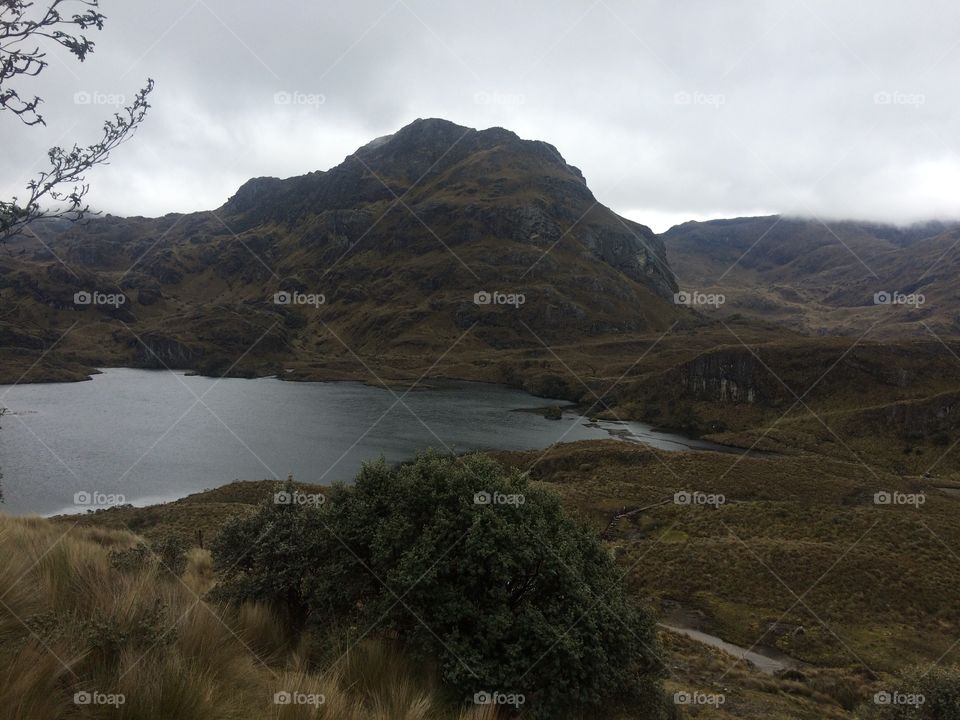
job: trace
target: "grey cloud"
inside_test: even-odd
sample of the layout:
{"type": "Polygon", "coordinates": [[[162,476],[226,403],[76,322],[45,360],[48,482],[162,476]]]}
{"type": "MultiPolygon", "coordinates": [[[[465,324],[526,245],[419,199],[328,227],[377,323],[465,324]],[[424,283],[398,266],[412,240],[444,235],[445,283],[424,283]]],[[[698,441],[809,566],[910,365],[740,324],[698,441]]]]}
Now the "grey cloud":
{"type": "Polygon", "coordinates": [[[441,2],[437,0],[331,3],[206,0],[161,3],[106,0],[108,22],[89,61],[80,66],[61,52],[35,87],[46,98],[48,129],[22,129],[9,117],[0,118],[5,144],[0,173],[3,193],[14,195],[53,143],[92,137],[109,106],[73,104],[78,91],[132,95],[148,74],[158,81],[152,114],[135,140],[118,151],[111,165],[91,173],[93,203],[112,212],[154,214],[216,207],[251,175],[285,176],[330,167],[372,137],[390,132],[417,117],[442,116],[474,128],[501,124],[524,136],[548,140],[583,171],[601,202],[657,229],[677,219],[776,211],[897,221],[960,216],[960,160],[954,132],[960,107],[954,84],[960,62],[960,7],[936,0],[914,6],[890,1],[852,5],[824,1],[732,2],[441,2]],[[277,93],[297,93],[285,104],[277,93]]]}

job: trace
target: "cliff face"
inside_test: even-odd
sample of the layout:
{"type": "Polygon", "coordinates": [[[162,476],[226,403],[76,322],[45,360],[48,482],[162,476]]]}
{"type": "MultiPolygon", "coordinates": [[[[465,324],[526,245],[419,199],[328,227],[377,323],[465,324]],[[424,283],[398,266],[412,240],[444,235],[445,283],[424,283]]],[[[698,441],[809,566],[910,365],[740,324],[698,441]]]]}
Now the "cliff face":
{"type": "MultiPolygon", "coordinates": [[[[699,400],[764,405],[786,401],[791,404],[799,395],[807,402],[820,398],[840,399],[844,403],[863,404],[868,396],[876,396],[876,406],[885,406],[894,401],[936,393],[944,378],[958,377],[956,361],[948,351],[937,343],[914,343],[907,345],[894,345],[861,343],[855,346],[834,339],[759,345],[751,347],[727,346],[707,351],[667,372],[663,381],[667,387],[675,387],[678,394],[699,400]]],[[[895,405],[882,411],[895,413],[887,419],[905,426],[920,422],[921,415],[949,413],[952,406],[947,395],[938,395],[929,406],[895,405]]]]}
{"type": "Polygon", "coordinates": [[[868,410],[863,413],[864,419],[878,423],[886,429],[892,429],[907,438],[931,436],[954,431],[960,426],[960,392],[951,392],[916,401],[897,403],[881,408],[868,410]]]}
{"type": "Polygon", "coordinates": [[[126,343],[134,352],[137,366],[153,369],[174,368],[191,368],[200,358],[202,354],[199,349],[164,336],[151,333],[143,336],[137,337],[128,336],[126,343]]]}
{"type": "Polygon", "coordinates": [[[757,373],[757,361],[750,353],[731,351],[701,356],[680,368],[677,374],[680,385],[688,396],[711,401],[752,403],[765,398],[757,373]]]}

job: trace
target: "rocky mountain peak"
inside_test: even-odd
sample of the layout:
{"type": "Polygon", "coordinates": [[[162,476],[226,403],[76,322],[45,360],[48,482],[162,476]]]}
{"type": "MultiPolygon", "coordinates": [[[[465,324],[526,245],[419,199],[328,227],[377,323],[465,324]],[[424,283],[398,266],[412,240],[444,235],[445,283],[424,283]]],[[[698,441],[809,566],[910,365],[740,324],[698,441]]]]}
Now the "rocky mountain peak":
{"type": "MultiPolygon", "coordinates": [[[[223,208],[225,220],[235,232],[263,232],[267,227],[307,248],[316,266],[366,252],[385,257],[395,253],[390,266],[421,262],[427,256],[465,273],[472,282],[484,275],[497,278],[514,277],[514,282],[554,282],[551,292],[562,311],[585,325],[621,329],[652,326],[649,317],[673,312],[658,305],[676,290],[676,281],[666,261],[663,244],[647,227],[624,219],[597,202],[580,171],[547,142],[523,139],[501,126],[478,130],[437,118],[422,118],[360,147],[334,168],[284,180],[257,178],[244,184],[223,208]],[[647,320],[623,310],[602,309],[593,294],[601,290],[621,298],[624,308],[644,305],[647,320]],[[575,281],[568,275],[575,266],[580,269],[575,281]]],[[[344,272],[353,261],[338,262],[336,273],[344,272]]],[[[459,282],[450,277],[451,288],[459,282]]]]}
{"type": "Polygon", "coordinates": [[[521,139],[516,133],[501,127],[478,130],[438,118],[422,118],[414,121],[392,134],[381,137],[363,146],[345,160],[345,164],[358,157],[370,170],[379,174],[409,176],[418,172],[439,171],[450,167],[472,155],[498,153],[511,156],[512,164],[523,163],[532,169],[539,165],[544,171],[565,173],[585,185],[585,181],[579,169],[567,163],[554,146],[542,141],[521,139]]]}

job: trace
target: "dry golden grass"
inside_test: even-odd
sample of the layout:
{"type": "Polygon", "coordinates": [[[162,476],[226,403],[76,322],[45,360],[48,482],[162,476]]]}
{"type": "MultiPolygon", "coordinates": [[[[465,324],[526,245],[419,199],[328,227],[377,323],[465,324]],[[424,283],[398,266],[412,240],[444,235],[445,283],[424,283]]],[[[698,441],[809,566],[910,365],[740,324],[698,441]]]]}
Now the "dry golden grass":
{"type": "Polygon", "coordinates": [[[0,681],[0,720],[114,719],[159,720],[257,720],[268,717],[284,720],[495,720],[487,708],[463,708],[443,693],[429,670],[416,667],[393,643],[370,639],[342,654],[337,647],[316,653],[304,638],[294,643],[281,621],[266,606],[250,604],[234,609],[208,603],[203,596],[215,583],[209,552],[195,548],[188,553],[188,566],[181,578],[174,577],[149,556],[140,567],[118,569],[111,561],[109,551],[134,547],[141,539],[125,531],[92,527],[72,527],[39,519],[0,516],[0,681]],[[76,703],[76,693],[123,696],[123,704],[76,703]],[[324,668],[312,659],[316,656],[338,656],[340,660],[324,668]],[[277,697],[292,699],[289,704],[277,704],[277,697]]]}

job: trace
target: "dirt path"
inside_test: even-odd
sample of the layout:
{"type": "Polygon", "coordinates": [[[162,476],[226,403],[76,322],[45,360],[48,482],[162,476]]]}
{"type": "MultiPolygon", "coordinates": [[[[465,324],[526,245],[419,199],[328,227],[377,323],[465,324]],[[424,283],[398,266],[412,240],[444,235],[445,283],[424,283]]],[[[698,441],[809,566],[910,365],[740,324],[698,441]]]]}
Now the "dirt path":
{"type": "Polygon", "coordinates": [[[743,659],[749,662],[762,672],[772,675],[779,671],[802,667],[801,662],[775,650],[764,648],[757,648],[749,650],[728,642],[716,636],[691,628],[658,622],[658,626],[669,631],[677,633],[721,650],[735,657],[743,659]]]}

